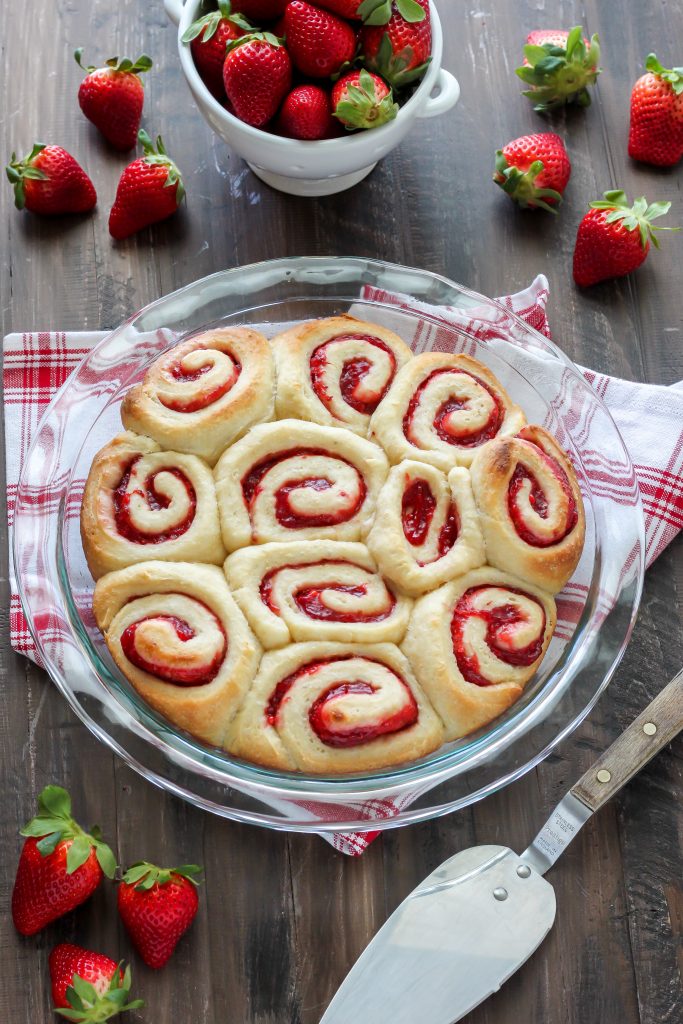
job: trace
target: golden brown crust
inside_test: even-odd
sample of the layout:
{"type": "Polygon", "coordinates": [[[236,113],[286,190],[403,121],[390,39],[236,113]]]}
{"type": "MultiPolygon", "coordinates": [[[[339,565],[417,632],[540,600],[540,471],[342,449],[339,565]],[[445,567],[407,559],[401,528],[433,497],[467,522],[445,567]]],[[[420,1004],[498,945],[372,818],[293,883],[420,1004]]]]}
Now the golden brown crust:
{"type": "Polygon", "coordinates": [[[274,407],[274,366],[269,342],[261,333],[247,328],[212,329],[187,339],[164,354],[152,364],[141,383],[133,386],[123,399],[120,416],[126,428],[153,438],[165,448],[201,456],[213,465],[228,446],[246,433],[252,425],[272,419],[274,407]]]}
{"type": "Polygon", "coordinates": [[[320,640],[369,643],[402,641],[407,627],[412,601],[389,586],[379,573],[376,564],[366,547],[360,543],[318,540],[301,542],[264,544],[235,551],[225,562],[224,570],[233,595],[265,649],[278,648],[292,642],[320,640]],[[313,597],[311,602],[300,599],[307,594],[313,597]]]}
{"type": "Polygon", "coordinates": [[[399,369],[412,357],[411,351],[398,335],[383,327],[345,315],[303,323],[273,338],[272,343],[277,371],[276,413],[278,418],[302,419],[333,427],[345,427],[363,436],[367,436],[371,414],[358,406],[368,403],[376,408],[379,403],[378,396],[385,394],[399,369]],[[367,365],[353,392],[362,400],[351,405],[345,398],[339,383],[346,366],[361,359],[367,365]],[[324,363],[316,367],[320,380],[317,390],[312,374],[311,356],[325,352],[324,363]],[[377,339],[385,348],[373,344],[366,339],[377,339]]]}
{"type": "Polygon", "coordinates": [[[463,354],[427,352],[416,356],[399,371],[388,394],[371,419],[369,438],[382,445],[393,465],[407,458],[426,462],[446,472],[457,465],[469,466],[477,451],[486,440],[485,428],[500,419],[497,434],[513,434],[525,424],[525,418],[521,409],[513,403],[493,373],[482,362],[463,354]],[[444,410],[450,402],[454,408],[446,414],[444,410]]]}
{"type": "Polygon", "coordinates": [[[118,668],[150,706],[177,726],[207,743],[220,745],[231,720],[237,712],[257,670],[260,647],[230,593],[222,571],[217,566],[148,561],[106,575],[97,582],[93,598],[93,610],[97,623],[118,668]],[[149,662],[161,665],[166,672],[177,673],[181,667],[192,669],[219,661],[215,677],[200,685],[179,685],[152,674],[131,661],[122,647],[122,636],[129,627],[136,627],[135,644],[149,662]],[[191,640],[177,641],[174,636],[173,623],[169,617],[190,625],[195,633],[191,640]]]}
{"type": "Polygon", "coordinates": [[[326,427],[299,420],[282,420],[253,428],[247,437],[236,443],[221,457],[214,472],[224,544],[229,552],[253,543],[323,539],[358,541],[369,526],[375,510],[377,495],[388,473],[388,463],[381,448],[345,429],[326,427]],[[284,526],[277,516],[278,498],[285,490],[290,493],[283,500],[298,516],[297,525],[284,526]],[[243,483],[256,468],[267,463],[272,465],[259,479],[250,504],[245,499],[243,483]],[[305,525],[309,518],[316,524],[316,518],[328,517],[334,520],[330,525],[305,525]],[[330,486],[306,486],[306,480],[326,481],[330,486]]]}
{"type": "Polygon", "coordinates": [[[218,511],[212,472],[208,465],[195,456],[163,451],[153,439],[127,432],[117,436],[95,456],[85,485],[80,516],[81,539],[90,571],[96,580],[104,574],[150,558],[178,561],[191,561],[221,564],[225,555],[219,528],[218,511]],[[116,506],[116,498],[125,499],[126,506],[120,529],[116,506]],[[148,500],[150,484],[162,502],[148,500]],[[121,495],[117,495],[127,476],[128,483],[121,495]]]}
{"type": "Polygon", "coordinates": [[[313,774],[344,774],[374,770],[415,760],[435,750],[443,741],[443,727],[413,675],[406,659],[393,644],[357,644],[314,642],[293,645],[264,655],[257,678],[228,734],[226,745],[229,751],[239,757],[278,770],[298,770],[313,774]],[[310,713],[315,704],[350,681],[355,685],[366,682],[373,687],[373,692],[338,692],[329,718],[335,729],[353,728],[362,731],[390,718],[414,700],[416,720],[406,727],[384,733],[352,746],[334,746],[324,743],[313,728],[310,713]],[[277,708],[273,707],[273,695],[284,680],[292,681],[277,708]]]}
{"type": "Polygon", "coordinates": [[[585,512],[578,480],[570,460],[552,435],[540,426],[527,426],[516,436],[495,439],[478,453],[471,468],[472,483],[485,541],[488,562],[552,593],[560,591],[571,577],[579,562],[585,541],[585,512]],[[540,487],[542,505],[534,489],[534,480],[540,487]],[[517,523],[510,513],[514,506],[517,523]],[[559,474],[552,469],[559,466],[559,474]]]}
{"type": "Polygon", "coordinates": [[[475,570],[423,597],[415,603],[407,635],[401,648],[408,658],[417,678],[446,726],[446,739],[455,740],[483,727],[507,710],[520,696],[543,659],[555,628],[556,614],[554,601],[547,593],[506,573],[486,566],[475,570]],[[462,626],[463,650],[472,657],[471,666],[489,685],[481,685],[468,678],[468,669],[457,654],[452,626],[456,609],[461,609],[461,602],[468,606],[457,613],[462,626]],[[519,621],[511,624],[508,615],[500,637],[499,649],[489,644],[488,627],[496,633],[495,607],[518,608],[522,611],[519,621]],[[539,643],[538,655],[531,663],[519,664],[504,661],[505,646],[535,649],[532,644],[539,643]],[[490,619],[487,613],[492,610],[495,615],[490,619]]]}

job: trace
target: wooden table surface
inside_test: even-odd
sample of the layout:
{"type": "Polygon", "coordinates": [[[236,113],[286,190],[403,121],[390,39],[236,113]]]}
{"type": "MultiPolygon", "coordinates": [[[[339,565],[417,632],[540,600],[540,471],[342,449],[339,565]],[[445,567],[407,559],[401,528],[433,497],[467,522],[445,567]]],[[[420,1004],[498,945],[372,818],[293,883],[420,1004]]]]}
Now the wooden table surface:
{"type": "MultiPolygon", "coordinates": [[[[650,49],[668,66],[681,63],[682,0],[652,0],[648,3],[555,0],[439,1],[445,32],[445,64],[462,82],[462,103],[445,118],[427,121],[368,180],[347,195],[319,200],[294,199],[266,188],[209,130],[195,109],[179,70],[174,29],[167,24],[161,0],[30,0],[0,6],[0,37],[4,42],[5,151],[27,151],[35,139],[63,144],[81,160],[95,181],[101,201],[95,216],[49,221],[13,211],[9,186],[2,186],[1,300],[4,330],[110,328],[150,300],[215,270],[281,255],[367,255],[438,271],[490,295],[515,291],[543,270],[551,281],[550,319],[556,342],[581,363],[624,377],[667,384],[683,378],[682,235],[671,235],[635,276],[580,294],[571,283],[570,262],[576,226],[588,202],[615,185],[654,199],[672,199],[676,221],[683,221],[683,166],[664,173],[631,164],[626,155],[629,89],[650,49]],[[536,27],[569,27],[581,21],[602,38],[605,69],[590,110],[559,114],[553,123],[567,141],[575,169],[560,217],[520,212],[489,182],[494,149],[527,130],[543,130],[513,73],[526,32],[536,27]],[[83,43],[87,62],[147,51],[157,65],[147,81],[145,123],[151,135],[161,134],[186,175],[188,206],[178,217],[120,245],[111,244],[106,217],[125,158],[109,152],[76,107],[79,73],[70,53],[83,43]]],[[[681,665],[683,546],[678,540],[648,573],[639,621],[621,669],[589,721],[546,762],[511,788],[454,817],[386,834],[360,859],[346,859],[317,838],[273,833],[212,818],[148,785],[89,735],[42,672],[9,650],[6,611],[3,617],[1,734],[3,798],[0,825],[0,1020],[50,1021],[47,955],[56,941],[73,940],[133,961],[136,989],[148,1002],[132,1021],[249,1024],[315,1024],[340,981],[387,915],[428,872],[461,847],[489,841],[523,849],[564,791],[681,665]],[[16,828],[31,815],[36,795],[48,781],[66,785],[84,819],[99,820],[124,864],[141,857],[168,864],[196,861],[207,869],[198,918],[165,971],[152,973],[131,952],[108,890],[34,939],[21,939],[12,929],[8,909],[19,843],[16,828]]],[[[554,931],[536,956],[495,997],[468,1017],[468,1024],[638,1024],[677,1024],[683,1019],[680,738],[584,829],[552,874],[560,911],[554,931]]],[[[3,609],[7,609],[6,552],[2,544],[3,609]]]]}

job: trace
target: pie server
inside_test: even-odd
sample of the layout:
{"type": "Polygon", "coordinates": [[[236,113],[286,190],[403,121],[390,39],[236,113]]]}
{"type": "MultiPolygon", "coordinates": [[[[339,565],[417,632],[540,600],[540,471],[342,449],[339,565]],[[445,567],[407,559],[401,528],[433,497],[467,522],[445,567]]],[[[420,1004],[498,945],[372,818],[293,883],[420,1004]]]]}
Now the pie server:
{"type": "Polygon", "coordinates": [[[443,863],[406,898],[377,934],[347,976],[322,1019],[321,1024],[453,1024],[497,990],[535,951],[553,926],[556,907],[554,889],[543,877],[587,820],[683,728],[683,669],[564,797],[532,844],[521,856],[503,846],[482,846],[464,850],[443,863]]]}

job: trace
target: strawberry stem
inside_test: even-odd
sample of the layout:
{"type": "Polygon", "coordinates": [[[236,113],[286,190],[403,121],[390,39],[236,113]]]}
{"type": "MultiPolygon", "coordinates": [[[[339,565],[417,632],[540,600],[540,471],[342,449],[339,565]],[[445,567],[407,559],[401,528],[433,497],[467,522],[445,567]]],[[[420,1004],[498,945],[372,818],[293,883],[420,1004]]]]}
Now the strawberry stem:
{"type": "Polygon", "coordinates": [[[60,786],[50,785],[44,788],[38,799],[38,814],[19,831],[22,836],[38,838],[37,848],[42,856],[46,857],[52,854],[61,841],[71,840],[67,852],[66,865],[68,874],[73,874],[88,860],[91,850],[95,850],[97,860],[104,874],[113,879],[116,869],[116,860],[109,846],[103,842],[99,827],[95,826],[87,833],[71,816],[71,799],[69,793],[60,786]]]}
{"type": "MultiPolygon", "coordinates": [[[[105,67],[117,72],[136,74],[140,74],[149,71],[153,65],[152,59],[147,54],[143,54],[134,62],[127,58],[111,57],[105,63],[105,67]]],[[[84,66],[82,62],[83,47],[78,47],[74,53],[74,57],[77,63],[88,75],[100,69],[93,65],[84,66]]]]}
{"type": "Polygon", "coordinates": [[[678,67],[670,69],[666,69],[663,67],[654,53],[650,53],[646,60],[646,70],[657,76],[671,85],[675,94],[680,95],[683,91],[683,67],[678,67]]]}
{"type": "Polygon", "coordinates": [[[664,230],[673,231],[680,231],[681,227],[653,226],[652,221],[667,214],[672,206],[670,201],[648,204],[644,196],[639,198],[630,206],[627,197],[623,190],[611,190],[604,193],[604,199],[590,203],[591,208],[611,211],[606,218],[607,223],[622,222],[625,228],[630,231],[638,230],[642,247],[645,248],[649,240],[657,249],[661,246],[655,232],[664,230]]]}
{"type": "Polygon", "coordinates": [[[185,878],[193,884],[198,885],[199,883],[195,876],[199,875],[203,870],[199,865],[189,864],[173,868],[161,868],[149,862],[141,861],[131,865],[123,875],[122,880],[125,884],[132,885],[137,890],[149,890],[157,884],[161,886],[168,884],[174,876],[180,876],[185,878]]]}

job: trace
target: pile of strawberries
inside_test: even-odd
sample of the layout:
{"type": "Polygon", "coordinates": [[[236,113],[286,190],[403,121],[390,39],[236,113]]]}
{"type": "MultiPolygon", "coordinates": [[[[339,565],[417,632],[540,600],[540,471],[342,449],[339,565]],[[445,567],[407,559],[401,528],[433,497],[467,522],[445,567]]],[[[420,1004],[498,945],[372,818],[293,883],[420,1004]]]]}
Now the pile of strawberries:
{"type": "MultiPolygon", "coordinates": [[[[76,60],[86,73],[78,92],[79,105],[84,114],[97,128],[114,149],[127,153],[140,141],[144,154],[127,166],[122,172],[109,218],[109,230],[112,237],[119,240],[172,215],[178,208],[184,196],[182,177],[177,167],[167,154],[160,136],[155,146],[147,133],[140,129],[144,100],[144,90],[140,76],[152,68],[152,59],[145,54],[134,62],[116,57],[109,59],[103,67],[82,67],[80,47],[75,53],[76,60]]],[[[5,172],[14,188],[16,207],[44,215],[78,214],[91,211],[97,204],[97,194],[91,179],[71,154],[59,146],[37,143],[25,158],[19,160],[14,152],[5,172]]]]}
{"type": "MultiPolygon", "coordinates": [[[[622,189],[607,190],[602,200],[592,202],[578,229],[573,262],[573,276],[578,286],[589,286],[609,278],[627,275],[643,263],[652,244],[660,246],[655,231],[680,229],[653,227],[653,221],[669,212],[671,202],[648,203],[643,196],[630,205],[622,189]]],[[[591,102],[589,88],[596,84],[599,73],[600,48],[597,35],[588,40],[579,25],[570,31],[541,30],[530,33],[524,50],[524,62],[515,72],[530,88],[523,94],[533,101],[535,111],[544,114],[570,102],[586,108],[591,102]]],[[[665,69],[652,53],[646,60],[646,72],[632,89],[628,151],[632,159],[659,167],[673,167],[683,158],[683,68],[665,69]]],[[[521,136],[497,151],[493,180],[523,208],[540,208],[556,213],[571,175],[571,165],[563,140],[554,132],[545,132],[521,136]]]]}
{"type": "MultiPolygon", "coordinates": [[[[30,937],[85,902],[106,878],[113,879],[118,869],[112,850],[104,843],[97,825],[87,832],[72,818],[70,795],[61,787],[49,785],[39,794],[38,813],[20,832],[26,838],[22,848],[12,896],[12,915],[15,927],[23,935],[30,937]]],[[[143,861],[132,865],[120,878],[117,895],[118,911],[131,939],[147,966],[159,969],[169,960],[177,943],[193,921],[198,907],[196,875],[202,870],[195,864],[165,870],[143,861]]],[[[142,1000],[130,1000],[131,971],[105,955],[66,942],[54,947],[49,958],[53,1002],[57,1013],[76,1024],[94,1024],[108,1020],[120,1012],[142,1006],[142,1000]]]]}
{"type": "Polygon", "coordinates": [[[338,137],[346,132],[376,128],[394,119],[413,86],[423,76],[430,60],[432,42],[429,0],[277,0],[218,0],[218,7],[194,22],[184,35],[199,74],[209,91],[234,115],[251,126],[291,138],[310,141],[338,137]]]}

